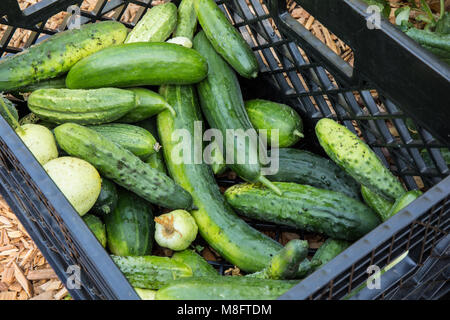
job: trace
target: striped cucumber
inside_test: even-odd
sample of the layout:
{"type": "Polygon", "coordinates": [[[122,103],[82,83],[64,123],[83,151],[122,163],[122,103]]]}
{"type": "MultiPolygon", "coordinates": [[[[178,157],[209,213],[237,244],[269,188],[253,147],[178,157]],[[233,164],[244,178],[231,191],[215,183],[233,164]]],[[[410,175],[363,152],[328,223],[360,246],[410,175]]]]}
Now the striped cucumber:
{"type": "Polygon", "coordinates": [[[102,49],[113,45],[123,43],[127,34],[127,29],[122,23],[111,21],[101,22],[83,25],[78,29],[73,29],[58,33],[46,40],[39,43],[20,53],[2,60],[0,63],[0,91],[13,91],[22,87],[44,80],[57,77],[67,72],[80,60],[102,49]]]}
{"type": "Polygon", "coordinates": [[[387,214],[386,220],[388,219],[406,207],[415,200],[423,194],[420,190],[413,190],[407,192],[402,196],[396,200],[387,214]]]}
{"type": "Polygon", "coordinates": [[[194,0],[195,10],[197,14],[199,22],[211,44],[218,53],[242,76],[248,78],[256,78],[258,71],[258,63],[255,56],[250,47],[239,32],[231,24],[217,5],[214,0],[194,0]]]}
{"type": "Polygon", "coordinates": [[[401,196],[406,192],[399,180],[385,167],[381,161],[368,145],[361,140],[347,128],[330,119],[324,118],[318,121],[315,130],[320,144],[331,159],[341,167],[357,181],[371,190],[389,200],[396,199],[401,196]]]}
{"type": "Polygon", "coordinates": [[[380,222],[376,214],[369,208],[360,202],[346,196],[341,193],[330,191],[293,183],[275,182],[282,192],[282,197],[259,184],[242,184],[233,186],[226,190],[225,195],[226,200],[242,215],[259,220],[295,227],[309,231],[322,233],[337,239],[350,240],[356,240],[376,227],[380,222]]]}
{"type": "Polygon", "coordinates": [[[364,200],[367,205],[371,208],[378,214],[382,221],[386,221],[389,217],[389,212],[392,207],[394,202],[388,200],[374,192],[364,186],[361,186],[361,193],[364,200]]]}
{"type": "Polygon", "coordinates": [[[210,276],[219,276],[219,272],[202,257],[193,251],[188,249],[186,250],[173,253],[172,259],[179,262],[184,263],[190,267],[193,273],[193,276],[197,277],[210,276]]]}
{"type": "Polygon", "coordinates": [[[178,23],[176,29],[174,33],[174,37],[184,37],[192,41],[197,24],[197,16],[195,10],[194,4],[194,0],[182,0],[178,8],[178,23]]]}
{"type": "Polygon", "coordinates": [[[167,111],[160,113],[157,118],[158,129],[168,170],[173,179],[192,195],[195,206],[199,209],[190,211],[196,221],[201,235],[221,256],[241,269],[248,272],[255,272],[261,270],[268,265],[273,255],[283,248],[280,244],[251,227],[236,215],[224,199],[215,180],[210,167],[205,163],[195,164],[192,158],[195,152],[193,143],[186,144],[190,147],[191,158],[186,161],[175,162],[180,152],[178,140],[173,134],[182,130],[189,133],[189,137],[193,142],[194,136],[194,121],[201,121],[201,113],[198,106],[194,88],[190,86],[162,86],[160,92],[163,96],[174,108],[177,114],[175,118],[167,111]]]}
{"type": "Polygon", "coordinates": [[[119,146],[95,131],[86,127],[71,123],[66,123],[55,128],[54,131],[59,146],[69,154],[85,160],[89,162],[100,171],[102,175],[112,180],[117,184],[135,193],[150,202],[171,209],[191,209],[192,205],[192,198],[187,191],[182,188],[166,175],[151,167],[143,162],[129,151],[119,146]]]}
{"type": "MultiPolygon", "coordinates": [[[[204,56],[208,62],[209,70],[208,77],[197,85],[202,111],[211,127],[220,130],[224,139],[227,137],[227,131],[234,130],[234,135],[231,148],[223,148],[225,158],[230,159],[228,166],[246,181],[255,182],[259,181],[271,188],[278,194],[279,191],[270,181],[261,174],[261,166],[259,162],[258,150],[258,146],[256,132],[251,124],[245,109],[241,91],[238,80],[234,72],[228,65],[215,51],[206,37],[205,32],[199,32],[194,39],[194,48],[204,56]]],[[[265,153],[265,150],[260,150],[260,153],[265,153]]]]}

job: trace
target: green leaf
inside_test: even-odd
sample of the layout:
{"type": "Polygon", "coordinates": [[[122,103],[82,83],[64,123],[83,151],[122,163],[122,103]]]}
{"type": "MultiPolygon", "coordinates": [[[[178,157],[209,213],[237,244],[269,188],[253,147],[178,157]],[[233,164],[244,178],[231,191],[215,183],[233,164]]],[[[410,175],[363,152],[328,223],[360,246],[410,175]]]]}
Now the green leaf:
{"type": "Polygon", "coordinates": [[[399,26],[409,21],[410,14],[411,8],[407,6],[406,7],[402,7],[397,9],[395,12],[395,17],[396,17],[395,21],[396,25],[400,25],[399,26]]]}

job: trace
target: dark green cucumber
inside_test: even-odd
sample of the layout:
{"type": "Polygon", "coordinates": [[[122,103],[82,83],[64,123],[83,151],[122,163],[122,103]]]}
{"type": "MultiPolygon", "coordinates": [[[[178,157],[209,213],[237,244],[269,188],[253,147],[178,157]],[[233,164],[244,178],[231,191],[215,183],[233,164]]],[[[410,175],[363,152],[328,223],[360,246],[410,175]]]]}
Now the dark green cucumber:
{"type": "Polygon", "coordinates": [[[197,17],[194,6],[194,0],[182,0],[178,8],[178,21],[176,29],[174,33],[174,37],[183,37],[187,38],[192,41],[197,24],[197,17]]]}
{"type": "Polygon", "coordinates": [[[381,196],[380,196],[366,187],[365,186],[361,186],[361,193],[364,200],[366,204],[370,207],[378,214],[382,221],[386,221],[389,217],[389,212],[394,203],[394,202],[387,200],[381,196]]]}
{"type": "Polygon", "coordinates": [[[112,123],[96,126],[88,126],[92,129],[101,134],[110,140],[128,150],[140,158],[145,160],[152,154],[159,151],[160,147],[153,135],[145,129],[138,126],[128,124],[116,123],[112,123]]]}
{"type": "Polygon", "coordinates": [[[33,92],[28,99],[28,108],[41,119],[50,122],[60,124],[70,122],[81,124],[99,124],[111,122],[117,120],[136,107],[136,98],[133,92],[126,90],[114,88],[100,88],[102,89],[84,90],[58,89],[41,89],[33,92]]]}
{"type": "Polygon", "coordinates": [[[105,49],[90,56],[78,62],[69,72],[66,79],[66,86],[73,89],[82,88],[123,87],[169,84],[191,84],[196,83],[204,79],[208,72],[208,66],[204,58],[194,50],[176,44],[166,43],[147,43],[139,42],[120,45],[105,49]]]}
{"type": "Polygon", "coordinates": [[[317,262],[317,267],[319,267],[326,264],[346,249],[350,246],[350,243],[346,241],[329,238],[323,243],[314,255],[312,261],[317,262]]]}
{"type": "Polygon", "coordinates": [[[29,124],[35,124],[41,122],[41,120],[36,114],[32,113],[31,113],[26,114],[26,115],[19,119],[19,123],[20,125],[29,124]]]}
{"type": "Polygon", "coordinates": [[[171,2],[152,7],[140,20],[128,35],[124,43],[143,42],[164,42],[173,32],[177,24],[177,7],[171,2]]]}
{"type": "Polygon", "coordinates": [[[117,204],[118,198],[118,194],[116,186],[113,182],[108,179],[102,177],[102,181],[101,190],[100,194],[91,210],[92,213],[104,216],[111,214],[115,208],[117,204]]]}
{"type": "Polygon", "coordinates": [[[18,88],[13,91],[16,93],[26,93],[33,92],[40,89],[55,89],[66,88],[65,81],[65,76],[61,76],[63,77],[60,77],[49,79],[44,80],[34,83],[28,85],[23,87],[18,88]]]}
{"type": "MultiPolygon", "coordinates": [[[[310,185],[314,187],[340,192],[352,198],[359,200],[360,198],[359,192],[360,186],[354,179],[332,161],[321,157],[310,152],[303,150],[287,148],[276,149],[278,153],[278,170],[272,175],[268,175],[267,178],[272,181],[287,182],[292,182],[310,185]]],[[[276,155],[269,151],[269,155],[276,155]]]]}
{"type": "Polygon", "coordinates": [[[335,121],[327,118],[322,118],[317,124],[315,130],[319,141],[321,145],[330,158],[341,167],[358,182],[378,194],[389,200],[395,199],[401,196],[406,192],[399,180],[388,170],[370,147],[349,130],[335,121]]]}
{"type": "MultiPolygon", "coordinates": [[[[164,152],[160,151],[151,155],[144,161],[148,164],[153,168],[165,174],[167,174],[166,166],[165,166],[163,153],[164,152]]],[[[159,141],[159,137],[156,122],[156,118],[150,118],[135,124],[147,130],[159,141]]]]}
{"type": "Polygon", "coordinates": [[[420,190],[413,190],[407,192],[402,196],[396,200],[387,214],[386,220],[388,219],[406,207],[415,200],[423,194],[420,190]]]}
{"type": "Polygon", "coordinates": [[[57,77],[67,72],[80,60],[104,48],[123,42],[127,34],[127,30],[125,26],[119,22],[107,21],[90,24],[87,24],[78,29],[73,29],[58,33],[21,53],[4,59],[0,63],[0,91],[12,91],[17,89],[43,80],[57,77]]]}
{"type": "Polygon", "coordinates": [[[89,162],[104,176],[112,180],[117,184],[135,193],[150,202],[171,209],[190,209],[192,206],[192,198],[187,191],[182,188],[166,175],[151,167],[143,162],[129,151],[119,146],[95,131],[86,127],[71,123],[67,123],[59,126],[54,129],[55,136],[59,146],[69,154],[89,162]]]}
{"type": "Polygon", "coordinates": [[[6,98],[1,94],[0,95],[0,115],[8,122],[11,127],[15,129],[19,120],[19,117],[18,112],[16,108],[12,102],[6,98]]]}
{"type": "Polygon", "coordinates": [[[136,195],[124,189],[120,188],[118,202],[116,207],[112,213],[105,216],[105,221],[107,233],[107,243],[111,253],[120,256],[141,256],[150,254],[153,244],[155,228],[152,209],[149,203],[136,195]]]}
{"type": "Polygon", "coordinates": [[[295,110],[289,106],[282,104],[260,99],[253,100],[245,101],[245,107],[250,120],[256,130],[267,130],[267,144],[276,147],[283,148],[292,146],[304,137],[303,132],[303,123],[301,118],[295,110]],[[278,130],[278,139],[276,139],[275,132],[274,130],[278,130]],[[274,146],[272,143],[272,139],[278,140],[274,146]]]}
{"type": "Polygon", "coordinates": [[[199,22],[203,29],[207,37],[216,51],[242,76],[248,78],[256,78],[258,71],[258,63],[255,56],[250,47],[239,32],[231,24],[217,5],[214,0],[195,0],[194,3],[199,22]]]}
{"type": "Polygon", "coordinates": [[[210,161],[211,163],[211,167],[215,175],[219,175],[225,172],[227,168],[223,155],[220,151],[220,150],[217,144],[216,143],[216,147],[214,151],[212,152],[210,161]]]}
{"type": "Polygon", "coordinates": [[[298,283],[298,280],[276,280],[260,279],[248,277],[234,276],[223,276],[221,277],[194,277],[181,279],[173,281],[160,289],[156,294],[156,300],[273,300],[282,295],[298,283]]]}
{"type": "MultiPolygon", "coordinates": [[[[268,265],[272,256],[283,248],[280,244],[251,227],[236,215],[223,197],[215,180],[210,166],[203,162],[195,164],[192,158],[180,163],[175,163],[175,155],[179,156],[179,139],[172,135],[180,130],[184,130],[190,134],[190,140],[194,140],[194,121],[201,121],[201,112],[198,106],[194,88],[190,86],[162,86],[160,92],[163,96],[174,108],[177,114],[175,118],[167,111],[160,113],[157,118],[158,129],[168,170],[173,179],[192,195],[195,206],[199,209],[190,211],[196,221],[201,235],[221,256],[241,269],[248,272],[255,272],[261,270],[268,265]]],[[[191,158],[194,153],[194,143],[189,143],[191,158]]]]}
{"type": "Polygon", "coordinates": [[[275,182],[276,186],[284,193],[281,197],[260,184],[242,184],[233,186],[226,190],[225,197],[230,204],[242,215],[259,220],[295,227],[309,231],[322,233],[337,239],[350,240],[356,240],[376,227],[380,222],[376,214],[369,208],[360,202],[348,197],[341,193],[293,183],[275,182]]]}
{"type": "Polygon", "coordinates": [[[113,260],[131,284],[132,286],[145,289],[159,289],[173,280],[185,277],[192,277],[193,274],[191,268],[185,264],[166,257],[152,256],[129,256],[125,257],[112,255],[113,260]]]}
{"type": "Polygon", "coordinates": [[[105,226],[99,218],[91,214],[87,214],[82,217],[82,218],[89,228],[94,234],[100,243],[103,247],[106,247],[106,241],[107,243],[105,226]]]}
{"type": "Polygon", "coordinates": [[[193,251],[188,249],[187,250],[176,252],[172,257],[173,260],[184,263],[190,267],[193,273],[193,276],[197,277],[210,276],[219,276],[219,272],[202,257],[193,251]]]}
{"type": "Polygon", "coordinates": [[[132,110],[122,117],[119,121],[123,123],[133,123],[145,120],[167,109],[173,112],[173,108],[158,94],[150,90],[143,88],[130,88],[129,90],[133,91],[136,96],[136,108],[132,110]]]}
{"type": "MultiPolygon", "coordinates": [[[[199,32],[194,39],[194,48],[200,52],[207,60],[209,67],[208,77],[197,85],[202,111],[211,127],[220,130],[224,139],[224,145],[226,145],[227,130],[234,130],[235,134],[232,144],[233,148],[221,148],[225,150],[224,157],[232,160],[226,162],[230,168],[246,181],[254,182],[258,181],[272,187],[274,186],[261,174],[261,166],[259,162],[258,149],[256,134],[246,112],[239,83],[235,74],[229,66],[215,51],[206,37],[204,32],[199,32]],[[249,134],[250,138],[246,139],[245,134],[249,134]],[[239,131],[241,134],[238,138],[239,131]]],[[[265,149],[260,151],[265,154],[265,149]]],[[[272,189],[277,192],[276,188],[272,189]]]]}

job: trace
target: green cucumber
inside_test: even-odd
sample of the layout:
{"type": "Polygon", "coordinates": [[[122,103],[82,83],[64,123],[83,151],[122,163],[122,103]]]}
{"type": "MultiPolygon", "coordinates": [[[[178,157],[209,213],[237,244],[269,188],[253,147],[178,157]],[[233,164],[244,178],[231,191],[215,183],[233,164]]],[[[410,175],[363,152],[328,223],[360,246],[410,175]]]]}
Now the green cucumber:
{"type": "Polygon", "coordinates": [[[1,94],[0,95],[0,114],[13,129],[15,129],[19,120],[19,117],[18,112],[16,108],[12,102],[6,98],[1,94]]]}
{"type": "Polygon", "coordinates": [[[143,128],[134,125],[118,123],[112,123],[96,126],[88,126],[92,129],[101,134],[113,142],[132,152],[132,153],[140,158],[145,160],[152,154],[159,151],[160,146],[152,134],[143,128]]]}
{"type": "Polygon", "coordinates": [[[223,276],[221,277],[199,277],[185,278],[173,281],[160,289],[156,294],[156,300],[275,300],[297,284],[299,280],[276,280],[260,279],[248,277],[234,276],[223,276]]]}
{"type": "Polygon", "coordinates": [[[136,98],[133,92],[126,90],[114,88],[100,88],[102,89],[84,90],[58,89],[41,89],[33,92],[28,99],[28,108],[41,119],[50,122],[60,124],[70,122],[81,124],[99,124],[111,122],[117,120],[136,107],[136,98]]]}
{"type": "Polygon", "coordinates": [[[40,122],[41,120],[36,114],[32,113],[28,113],[28,114],[19,119],[19,123],[20,125],[29,124],[36,124],[40,122]]]}
{"type": "Polygon", "coordinates": [[[66,88],[65,81],[65,76],[61,76],[63,77],[60,77],[49,79],[44,80],[34,83],[28,85],[23,87],[18,88],[14,90],[14,93],[26,93],[33,92],[40,89],[57,89],[66,88]]]}
{"type": "Polygon", "coordinates": [[[105,226],[101,220],[97,217],[91,214],[86,214],[83,218],[84,221],[103,247],[106,247],[106,241],[107,241],[106,237],[106,233],[105,226]]]}
{"type": "Polygon", "coordinates": [[[413,190],[407,192],[402,196],[396,200],[387,214],[386,220],[388,219],[406,207],[415,200],[423,194],[420,190],[413,190]]]}
{"type": "Polygon", "coordinates": [[[90,212],[96,214],[103,216],[111,214],[117,205],[118,198],[118,194],[116,186],[113,182],[108,179],[102,177],[101,188],[100,194],[90,212]]]}
{"type": "Polygon", "coordinates": [[[371,208],[378,214],[382,221],[386,221],[389,217],[389,212],[394,203],[394,202],[387,200],[381,196],[364,186],[361,186],[361,193],[364,200],[367,205],[371,208]]]}
{"type": "Polygon", "coordinates": [[[119,121],[123,123],[133,123],[145,120],[167,109],[173,112],[173,108],[158,94],[150,90],[143,88],[130,88],[129,90],[133,91],[136,96],[136,100],[137,104],[135,109],[132,110],[122,117],[119,121]]]}
{"type": "Polygon", "coordinates": [[[171,2],[152,7],[140,20],[128,35],[124,43],[143,42],[164,42],[173,32],[177,24],[177,7],[171,2]]]}
{"type": "Polygon", "coordinates": [[[112,255],[113,260],[131,284],[132,286],[145,289],[159,289],[173,280],[185,277],[192,277],[193,274],[191,268],[185,264],[166,257],[152,256],[129,256],[125,257],[112,255]]]}
{"type": "Polygon", "coordinates": [[[187,250],[176,252],[172,257],[173,260],[178,261],[184,263],[189,266],[192,270],[193,276],[197,277],[210,276],[219,276],[219,272],[202,257],[193,251],[188,249],[187,250]]]}
{"type": "Polygon", "coordinates": [[[300,139],[304,137],[303,133],[303,123],[301,118],[295,110],[289,106],[282,104],[260,99],[253,100],[245,101],[245,107],[250,120],[256,130],[267,130],[267,145],[282,148],[289,147],[297,143],[300,139]],[[275,145],[272,145],[272,139],[278,140],[275,145]],[[278,139],[276,139],[275,130],[278,130],[278,139]]]}
{"type": "Polygon", "coordinates": [[[197,14],[199,22],[203,29],[208,39],[216,51],[242,76],[248,78],[256,78],[258,71],[258,63],[254,54],[249,46],[237,29],[234,28],[217,5],[214,0],[194,0],[195,10],[197,14]]]}
{"type": "Polygon", "coordinates": [[[105,215],[105,221],[107,233],[107,243],[111,253],[120,256],[141,256],[150,254],[152,249],[155,227],[152,209],[148,202],[134,194],[124,189],[120,188],[118,202],[116,207],[111,214],[105,215]]]}
{"type": "Polygon", "coordinates": [[[225,195],[226,200],[242,215],[250,218],[298,228],[309,231],[322,233],[337,239],[350,240],[356,240],[376,227],[380,222],[376,214],[369,208],[360,202],[348,197],[341,193],[293,183],[275,182],[276,186],[284,193],[281,197],[260,184],[242,184],[233,186],[226,190],[225,195]]]}
{"type": "Polygon", "coordinates": [[[197,24],[197,17],[194,6],[194,0],[182,0],[178,8],[178,23],[176,29],[174,33],[174,37],[184,37],[192,41],[197,24]]]}
{"type": "MultiPolygon", "coordinates": [[[[285,182],[292,182],[310,185],[314,187],[340,192],[359,201],[360,197],[359,192],[360,188],[359,184],[349,175],[332,161],[319,156],[307,151],[303,150],[288,148],[282,148],[277,150],[278,154],[278,171],[272,175],[268,175],[267,178],[272,181],[285,182]]],[[[270,150],[269,156],[274,155],[270,150]]]]}
{"type": "Polygon", "coordinates": [[[216,142],[212,142],[215,144],[215,148],[211,155],[211,160],[210,158],[211,166],[212,170],[215,175],[219,175],[225,172],[227,168],[223,155],[220,151],[219,147],[216,142]]]}
{"type": "Polygon", "coordinates": [[[155,300],[156,292],[156,290],[154,290],[138,288],[135,287],[134,289],[139,296],[142,300],[155,300]]]}
{"type": "MultiPolygon", "coordinates": [[[[164,160],[163,153],[164,152],[160,151],[151,155],[144,161],[148,164],[153,168],[165,174],[167,174],[166,166],[165,165],[164,160]]],[[[138,123],[136,124],[147,130],[159,141],[159,137],[157,128],[156,123],[156,118],[150,118],[145,120],[138,123]]]]}
{"type": "MultiPolygon", "coordinates": [[[[275,192],[280,193],[265,177],[261,175],[261,166],[259,162],[258,149],[258,143],[252,138],[256,138],[256,134],[246,112],[242,95],[238,80],[234,72],[228,65],[215,51],[206,37],[205,32],[199,32],[194,39],[194,48],[200,52],[207,60],[209,67],[208,77],[197,85],[202,111],[211,127],[220,130],[225,141],[226,139],[228,130],[234,130],[235,134],[232,144],[232,148],[222,148],[225,152],[224,157],[232,159],[232,161],[226,161],[228,166],[242,178],[247,181],[254,182],[258,181],[272,188],[275,192]],[[247,139],[245,136],[247,133],[254,136],[247,139]],[[242,134],[238,136],[239,130],[242,134]],[[234,164],[228,164],[230,162],[234,164]]],[[[263,149],[261,153],[266,152],[263,149]]]]}
{"type": "MultiPolygon", "coordinates": [[[[194,121],[201,121],[201,112],[198,106],[194,88],[190,86],[162,86],[160,92],[163,96],[174,108],[177,114],[175,118],[167,111],[160,113],[157,118],[158,129],[168,170],[173,179],[192,195],[195,205],[198,209],[190,211],[197,223],[201,236],[224,258],[241,269],[248,272],[255,272],[261,270],[268,265],[272,256],[283,248],[280,244],[251,227],[236,215],[231,208],[225,201],[215,180],[210,166],[203,162],[195,165],[194,161],[182,161],[176,164],[174,155],[179,156],[179,140],[174,133],[181,131],[189,133],[189,137],[193,142],[194,136],[194,121]]],[[[191,157],[194,153],[194,144],[189,142],[191,157]]]]}
{"type": "Polygon", "coordinates": [[[176,44],[166,43],[147,43],[139,42],[119,45],[98,52],[78,62],[69,72],[66,79],[66,84],[68,88],[76,89],[81,88],[124,87],[169,84],[191,84],[196,83],[204,79],[208,72],[208,66],[204,58],[194,50],[176,44]]]}
{"type": "Polygon", "coordinates": [[[73,29],[58,33],[21,53],[4,59],[0,63],[0,91],[13,91],[22,87],[44,80],[57,77],[67,72],[80,60],[104,48],[124,42],[127,32],[127,28],[119,22],[107,21],[84,25],[77,29],[73,29]]]}
{"type": "Polygon", "coordinates": [[[87,161],[94,165],[100,171],[102,175],[112,180],[117,184],[135,193],[150,202],[171,209],[190,209],[192,206],[192,198],[187,191],[182,188],[166,175],[152,168],[143,162],[129,151],[119,146],[95,131],[86,127],[70,123],[66,123],[55,128],[54,131],[57,141],[61,148],[69,154],[87,161]]]}
{"type": "Polygon", "coordinates": [[[350,246],[350,243],[346,241],[329,238],[323,243],[314,255],[312,261],[314,262],[318,262],[316,268],[326,264],[350,246]]]}
{"type": "Polygon", "coordinates": [[[349,130],[335,121],[327,118],[324,118],[318,121],[315,129],[318,140],[321,145],[330,158],[348,173],[358,182],[378,194],[389,200],[395,199],[401,196],[406,192],[399,180],[388,170],[370,147],[349,130]]]}

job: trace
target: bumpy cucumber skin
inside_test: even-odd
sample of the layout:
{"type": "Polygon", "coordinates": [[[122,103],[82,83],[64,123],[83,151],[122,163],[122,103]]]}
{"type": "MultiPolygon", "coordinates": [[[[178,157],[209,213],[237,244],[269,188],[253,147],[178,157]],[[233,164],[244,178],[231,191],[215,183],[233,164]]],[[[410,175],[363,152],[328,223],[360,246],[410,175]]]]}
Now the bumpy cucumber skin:
{"type": "Polygon", "coordinates": [[[314,262],[318,262],[316,268],[326,264],[346,249],[350,246],[350,243],[346,241],[329,238],[323,243],[314,255],[312,261],[314,262]]]}
{"type": "Polygon", "coordinates": [[[212,45],[217,52],[242,76],[248,78],[255,78],[258,73],[258,63],[255,56],[250,47],[239,32],[231,24],[217,5],[213,0],[194,0],[195,9],[199,22],[212,45]]]}
{"type": "MultiPolygon", "coordinates": [[[[198,107],[195,91],[192,86],[163,86],[159,91],[174,108],[177,114],[175,118],[167,111],[160,113],[157,118],[158,129],[168,170],[173,179],[192,195],[195,206],[199,209],[190,211],[196,221],[201,235],[221,256],[241,269],[248,272],[255,272],[261,270],[268,265],[273,255],[283,248],[280,244],[251,227],[236,215],[223,197],[217,185],[210,167],[207,163],[194,164],[194,162],[177,164],[173,163],[173,157],[172,153],[178,141],[172,141],[172,133],[176,130],[188,130],[192,140],[194,135],[194,121],[201,121],[201,113],[198,107]]],[[[191,143],[191,154],[194,154],[193,145],[191,143]]]]}
{"type": "MultiPolygon", "coordinates": [[[[160,150],[160,151],[153,154],[148,158],[144,161],[148,164],[153,168],[167,175],[167,171],[162,150],[160,150]]],[[[159,141],[160,141],[157,128],[156,122],[156,118],[155,117],[140,121],[140,122],[136,124],[143,128],[147,130],[159,141]]]]}
{"type": "Polygon", "coordinates": [[[283,192],[281,197],[259,184],[243,184],[233,186],[226,190],[225,195],[227,200],[238,212],[247,217],[256,219],[299,228],[309,231],[322,233],[337,239],[350,240],[356,240],[376,227],[380,222],[377,216],[370,208],[359,202],[340,193],[292,183],[273,182],[283,192]]]}
{"type": "Polygon", "coordinates": [[[406,192],[399,181],[383,164],[374,152],[361,140],[347,128],[330,119],[322,118],[317,124],[315,129],[318,140],[321,145],[330,158],[341,167],[357,181],[371,190],[389,200],[396,199],[401,196],[406,192]]]}
{"type": "Polygon", "coordinates": [[[129,256],[125,257],[112,255],[111,257],[118,267],[126,277],[132,286],[145,289],[159,289],[173,280],[185,277],[192,277],[192,270],[185,264],[166,257],[152,256],[129,256]]]}
{"type": "Polygon", "coordinates": [[[191,40],[193,39],[195,30],[197,25],[197,16],[194,5],[194,0],[182,0],[178,8],[178,21],[176,29],[174,33],[174,37],[183,37],[187,38],[191,40]]]}
{"type": "Polygon", "coordinates": [[[107,241],[106,237],[106,233],[105,226],[99,218],[91,214],[88,214],[84,216],[83,217],[84,222],[88,225],[89,229],[91,230],[98,240],[103,247],[106,247],[106,241],[107,241]]]}
{"type": "Polygon", "coordinates": [[[147,89],[143,88],[131,88],[128,89],[135,93],[136,97],[136,108],[132,110],[122,117],[119,121],[123,123],[133,123],[145,120],[165,110],[170,107],[164,99],[157,93],[147,89]]]}
{"type": "Polygon", "coordinates": [[[63,149],[68,153],[74,156],[85,160],[89,162],[100,171],[102,175],[112,180],[117,184],[135,193],[150,202],[171,209],[190,209],[192,206],[192,198],[189,193],[182,188],[166,175],[152,168],[143,162],[129,151],[119,146],[93,130],[76,124],[68,123],[55,128],[54,132],[59,145],[63,149]]]}
{"type": "Polygon", "coordinates": [[[245,101],[245,107],[250,120],[255,129],[259,130],[263,129],[267,130],[267,144],[272,146],[272,130],[278,129],[278,144],[273,147],[283,148],[292,146],[302,138],[303,127],[303,123],[301,118],[295,110],[289,106],[282,104],[260,99],[245,101]]]}
{"type": "Polygon", "coordinates": [[[108,21],[84,25],[79,29],[73,29],[59,33],[19,54],[10,57],[5,59],[0,62],[0,91],[11,91],[36,82],[47,79],[57,77],[65,73],[80,60],[102,49],[113,45],[122,43],[125,39],[127,34],[127,28],[119,22],[108,21]]]}
{"type": "Polygon", "coordinates": [[[90,56],[78,62],[69,72],[66,79],[66,86],[73,89],[84,88],[117,87],[126,87],[169,84],[194,84],[204,79],[208,72],[208,66],[204,58],[194,50],[170,43],[147,43],[140,42],[120,45],[105,49],[90,56]]]}
{"type": "Polygon", "coordinates": [[[152,134],[143,128],[134,125],[119,123],[111,123],[95,126],[90,126],[89,128],[94,130],[114,142],[118,144],[140,158],[146,160],[151,154],[156,153],[159,146],[152,134]]]}
{"type": "Polygon", "coordinates": [[[114,88],[100,88],[102,89],[84,90],[58,89],[41,89],[33,92],[28,99],[28,108],[41,119],[50,122],[60,124],[70,122],[81,124],[99,124],[111,122],[117,120],[136,107],[136,98],[133,92],[126,90],[114,88]]]}
{"type": "Polygon", "coordinates": [[[18,112],[16,108],[12,102],[4,97],[0,94],[1,103],[0,108],[0,114],[8,123],[11,127],[15,129],[17,121],[19,121],[19,117],[18,112]]]}
{"type": "Polygon", "coordinates": [[[387,214],[386,220],[388,219],[400,211],[422,195],[422,192],[419,190],[414,190],[406,192],[403,196],[402,196],[396,200],[387,214]]]}
{"type": "Polygon", "coordinates": [[[172,257],[173,260],[178,261],[184,263],[189,266],[192,270],[193,276],[197,277],[210,276],[219,276],[219,272],[202,257],[193,251],[188,249],[186,250],[177,252],[176,251],[172,257]]]}
{"type": "Polygon", "coordinates": [[[389,212],[394,203],[394,202],[387,200],[381,196],[364,186],[361,186],[361,193],[364,200],[366,204],[370,207],[378,214],[382,221],[386,221],[389,217],[389,212]]]}
{"type": "Polygon", "coordinates": [[[174,30],[177,24],[177,7],[171,2],[152,7],[141,19],[128,35],[124,43],[143,42],[164,42],[174,30]]]}
{"type": "MultiPolygon", "coordinates": [[[[202,111],[211,127],[220,130],[225,141],[227,129],[242,130],[246,131],[253,128],[246,112],[238,79],[233,71],[228,65],[215,51],[206,37],[205,32],[199,32],[194,39],[194,48],[200,52],[207,60],[209,67],[208,77],[197,85],[202,111]]],[[[245,180],[255,182],[261,177],[261,167],[259,163],[250,163],[249,159],[258,159],[258,153],[257,146],[248,142],[243,145],[239,145],[233,142],[234,150],[228,150],[223,147],[225,158],[227,153],[234,152],[234,164],[229,164],[229,167],[245,180]],[[245,163],[241,164],[238,163],[238,156],[241,156],[245,154],[245,163]]]]}
{"type": "Polygon", "coordinates": [[[113,182],[106,178],[102,177],[101,188],[100,194],[95,204],[91,209],[91,213],[99,215],[104,216],[111,214],[115,208],[117,204],[118,198],[118,192],[116,186],[113,182]]]}
{"type": "Polygon", "coordinates": [[[148,202],[134,194],[122,188],[119,191],[119,197],[117,205],[113,212],[105,217],[106,230],[107,230],[108,247],[112,254],[120,256],[140,256],[150,254],[153,244],[155,228],[152,209],[148,202]]]}
{"type": "Polygon", "coordinates": [[[298,283],[298,281],[292,280],[276,280],[260,279],[248,277],[232,276],[225,276],[221,277],[198,277],[186,278],[173,281],[160,289],[156,295],[156,300],[274,300],[286,292],[298,283]]]}
{"type": "Polygon", "coordinates": [[[268,180],[282,182],[291,182],[310,185],[314,187],[340,192],[359,201],[360,197],[359,192],[361,186],[354,179],[332,161],[328,159],[323,158],[308,151],[290,148],[282,148],[278,149],[279,169],[275,174],[267,176],[268,180]]]}

